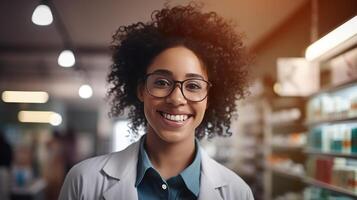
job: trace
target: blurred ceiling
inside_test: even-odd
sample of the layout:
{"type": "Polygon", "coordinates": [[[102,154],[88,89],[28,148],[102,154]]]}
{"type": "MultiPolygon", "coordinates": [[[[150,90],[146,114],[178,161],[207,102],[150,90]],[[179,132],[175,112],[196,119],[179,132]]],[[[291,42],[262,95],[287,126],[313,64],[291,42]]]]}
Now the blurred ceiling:
{"type": "MultiPolygon", "coordinates": [[[[110,53],[108,47],[111,41],[111,36],[120,25],[127,25],[139,21],[148,21],[153,10],[162,8],[166,0],[133,0],[129,1],[119,0],[107,0],[103,1],[87,0],[52,0],[62,20],[75,47],[77,64],[86,71],[84,75],[92,86],[94,91],[94,97],[89,100],[81,100],[77,93],[79,87],[83,80],[83,74],[71,68],[60,68],[57,63],[57,57],[64,45],[59,32],[55,25],[56,17],[50,26],[41,27],[34,25],[31,21],[31,15],[40,1],[32,0],[1,0],[0,5],[0,92],[4,90],[37,90],[48,91],[51,97],[67,101],[98,103],[103,100],[106,90],[105,78],[110,64],[110,53]]],[[[239,32],[243,31],[246,36],[246,44],[250,47],[257,45],[268,35],[283,23],[301,7],[310,1],[306,0],[296,0],[292,1],[280,0],[204,0],[206,11],[215,11],[227,18],[237,22],[239,32]]],[[[183,4],[189,1],[169,1],[171,5],[183,4]]]]}

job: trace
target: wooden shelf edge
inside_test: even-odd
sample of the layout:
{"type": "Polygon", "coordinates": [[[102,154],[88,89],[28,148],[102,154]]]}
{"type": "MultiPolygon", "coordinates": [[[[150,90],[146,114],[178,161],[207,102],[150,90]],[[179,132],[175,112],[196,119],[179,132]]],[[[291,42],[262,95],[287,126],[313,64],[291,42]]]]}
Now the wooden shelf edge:
{"type": "Polygon", "coordinates": [[[307,154],[312,154],[325,156],[336,157],[341,157],[346,158],[357,159],[357,153],[353,154],[338,153],[330,152],[324,152],[316,150],[314,150],[308,149],[303,151],[307,154]]]}
{"type": "Polygon", "coordinates": [[[328,86],[319,90],[318,92],[311,94],[308,98],[310,99],[321,94],[326,93],[331,93],[336,91],[341,90],[345,88],[353,87],[353,86],[357,85],[357,79],[353,79],[353,80],[348,81],[344,83],[334,86],[328,86]]]}
{"type": "Polygon", "coordinates": [[[305,183],[316,186],[322,188],[330,190],[338,193],[352,197],[357,198],[357,193],[355,193],[351,191],[345,189],[338,186],[336,186],[326,183],[313,179],[314,178],[305,177],[304,180],[305,183]]]}
{"type": "Polygon", "coordinates": [[[280,170],[275,167],[269,166],[268,169],[275,173],[291,178],[296,179],[305,183],[305,184],[312,185],[338,193],[352,197],[357,198],[357,193],[355,193],[349,190],[347,190],[338,186],[336,186],[316,180],[312,178],[306,176],[294,174],[280,170]]]}
{"type": "Polygon", "coordinates": [[[294,150],[298,151],[299,150],[303,150],[304,148],[304,146],[297,146],[289,145],[291,146],[287,145],[279,145],[273,144],[270,146],[274,149],[279,150],[294,150]]]}
{"type": "Polygon", "coordinates": [[[304,177],[303,175],[295,174],[283,171],[283,170],[277,168],[272,166],[268,166],[267,169],[268,169],[275,173],[291,178],[297,179],[301,181],[303,181],[304,177]]]}
{"type": "Polygon", "coordinates": [[[307,121],[306,120],[305,125],[310,127],[317,126],[323,124],[331,124],[335,123],[335,124],[347,122],[357,121],[357,116],[351,116],[353,117],[338,118],[334,119],[324,120],[314,121],[316,122],[310,121],[311,122],[307,121]]]}

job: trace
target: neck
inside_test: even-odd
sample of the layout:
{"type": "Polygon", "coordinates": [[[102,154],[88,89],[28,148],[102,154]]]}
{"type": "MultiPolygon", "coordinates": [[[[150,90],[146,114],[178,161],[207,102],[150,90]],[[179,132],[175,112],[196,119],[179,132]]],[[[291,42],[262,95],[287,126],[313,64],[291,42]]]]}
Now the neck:
{"type": "Polygon", "coordinates": [[[178,142],[172,142],[172,143],[162,140],[154,131],[149,129],[147,133],[145,144],[146,150],[148,154],[149,158],[151,162],[155,168],[160,174],[164,179],[168,179],[172,177],[176,176],[192,163],[195,155],[195,145],[194,136],[190,139],[178,142]]]}

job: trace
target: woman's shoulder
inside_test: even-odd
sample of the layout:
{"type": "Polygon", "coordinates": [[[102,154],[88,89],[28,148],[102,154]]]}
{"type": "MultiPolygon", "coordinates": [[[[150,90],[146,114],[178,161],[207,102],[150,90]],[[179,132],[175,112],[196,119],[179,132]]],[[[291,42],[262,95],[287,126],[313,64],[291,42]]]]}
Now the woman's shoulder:
{"type": "Polygon", "coordinates": [[[97,189],[97,183],[103,182],[103,177],[100,172],[103,167],[111,155],[109,154],[106,155],[98,156],[87,159],[80,162],[72,167],[66,176],[60,192],[59,200],[70,200],[79,199],[90,196],[92,197],[94,194],[91,194],[93,191],[96,195],[97,189]]]}
{"type": "Polygon", "coordinates": [[[128,163],[130,159],[136,159],[132,157],[134,157],[135,153],[133,152],[137,151],[138,146],[137,143],[133,143],[123,150],[122,151],[114,152],[103,155],[92,157],[84,160],[80,162],[73,166],[68,175],[76,177],[79,177],[85,175],[91,175],[92,177],[96,174],[100,173],[100,175],[102,175],[102,171],[109,168],[118,168],[122,167],[128,163]]]}
{"type": "Polygon", "coordinates": [[[123,150],[125,151],[116,152],[94,157],[84,160],[80,162],[73,166],[66,176],[65,180],[62,186],[59,200],[89,199],[99,199],[102,194],[103,189],[107,188],[118,180],[115,178],[116,172],[121,168],[119,167],[125,168],[128,162],[127,150],[123,150]]]}
{"type": "Polygon", "coordinates": [[[114,153],[110,153],[108,154],[102,155],[89,158],[81,161],[73,166],[71,170],[70,169],[71,174],[78,174],[76,175],[83,174],[92,173],[95,171],[99,171],[101,170],[112,155],[114,153]]]}

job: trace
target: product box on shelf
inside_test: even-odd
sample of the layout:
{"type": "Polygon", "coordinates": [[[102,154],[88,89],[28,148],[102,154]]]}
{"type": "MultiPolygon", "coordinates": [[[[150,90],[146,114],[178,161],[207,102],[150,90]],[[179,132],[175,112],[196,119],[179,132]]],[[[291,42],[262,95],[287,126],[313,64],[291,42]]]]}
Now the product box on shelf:
{"type": "Polygon", "coordinates": [[[353,127],[355,128],[352,128],[351,133],[351,152],[353,153],[357,153],[357,127],[353,127]]]}
{"type": "Polygon", "coordinates": [[[320,151],[326,153],[341,153],[346,155],[357,154],[357,124],[339,124],[337,125],[326,125],[318,127],[311,129],[308,138],[308,148],[316,151],[320,151]]]}
{"type": "Polygon", "coordinates": [[[315,178],[318,180],[326,183],[331,184],[332,175],[333,161],[332,159],[328,158],[318,158],[316,161],[316,168],[315,173],[316,171],[315,178]]]}

